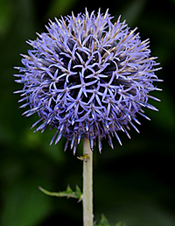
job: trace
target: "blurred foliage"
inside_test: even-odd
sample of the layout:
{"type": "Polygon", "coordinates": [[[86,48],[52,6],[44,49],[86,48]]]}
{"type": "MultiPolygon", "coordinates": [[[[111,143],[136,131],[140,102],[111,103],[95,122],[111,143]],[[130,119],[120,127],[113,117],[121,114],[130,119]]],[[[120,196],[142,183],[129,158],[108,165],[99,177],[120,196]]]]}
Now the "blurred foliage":
{"type": "MultiPolygon", "coordinates": [[[[64,138],[55,146],[48,146],[54,131],[47,130],[44,134],[34,133],[29,128],[38,117],[25,118],[21,116],[22,110],[17,109],[19,96],[13,95],[13,91],[20,89],[20,85],[14,83],[13,74],[17,72],[12,67],[21,65],[19,53],[26,53],[29,47],[24,41],[37,38],[35,32],[41,32],[45,31],[44,25],[48,23],[48,18],[53,19],[62,15],[70,14],[72,10],[76,14],[83,11],[86,6],[89,11],[96,10],[100,7],[103,13],[109,7],[109,12],[117,18],[121,13],[123,21],[125,19],[131,28],[137,26],[143,40],[150,37],[151,43],[152,55],[159,57],[163,70],[157,73],[160,79],[164,79],[164,83],[158,84],[164,91],[154,94],[163,101],[153,104],[161,110],[157,112],[146,111],[152,122],[139,118],[142,123],[139,134],[132,130],[131,133],[132,139],[128,140],[122,133],[121,138],[124,145],[120,147],[114,140],[115,150],[111,150],[104,140],[103,152],[101,156],[95,149],[94,154],[94,215],[98,223],[103,212],[113,226],[119,221],[125,222],[127,226],[175,226],[175,187],[174,183],[175,159],[175,107],[174,84],[173,80],[174,74],[175,26],[175,0],[164,1],[152,0],[135,0],[115,1],[111,0],[105,1],[89,0],[84,3],[80,0],[31,0],[0,0],[0,70],[1,74],[0,91],[1,100],[0,105],[0,225],[5,226],[42,226],[61,225],[64,221],[64,225],[73,224],[82,225],[82,205],[73,199],[59,199],[47,196],[38,190],[38,185],[51,190],[63,190],[69,183],[72,187],[81,186],[82,162],[72,155],[72,151],[63,152],[64,138]]],[[[82,155],[82,143],[78,149],[78,155],[82,155]]]]}
{"type": "MultiPolygon", "coordinates": [[[[95,221],[94,226],[110,226],[110,225],[107,219],[104,215],[102,215],[99,223],[97,224],[95,221]]],[[[118,222],[118,223],[114,225],[116,226],[126,226],[126,224],[122,222],[118,222]]]]}

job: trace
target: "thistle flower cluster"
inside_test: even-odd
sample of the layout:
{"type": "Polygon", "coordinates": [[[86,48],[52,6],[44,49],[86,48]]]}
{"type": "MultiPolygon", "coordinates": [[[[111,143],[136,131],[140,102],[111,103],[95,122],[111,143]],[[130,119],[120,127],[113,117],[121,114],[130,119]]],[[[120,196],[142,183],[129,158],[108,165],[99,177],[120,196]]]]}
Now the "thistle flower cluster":
{"type": "Polygon", "coordinates": [[[36,113],[38,113],[40,119],[33,124],[32,128],[37,126],[35,131],[39,131],[43,132],[47,127],[56,128],[56,132],[50,143],[57,144],[63,135],[66,139],[65,151],[69,144],[74,154],[81,139],[89,138],[91,150],[97,143],[100,153],[102,148],[102,138],[107,138],[111,147],[113,148],[112,137],[115,136],[120,144],[122,144],[117,132],[123,131],[130,138],[128,131],[132,126],[138,132],[139,132],[135,124],[141,124],[136,117],[137,113],[148,119],[142,107],[157,110],[156,108],[148,103],[149,99],[159,100],[148,93],[160,89],[153,85],[153,81],[160,81],[154,73],[161,68],[155,68],[158,64],[155,57],[150,57],[149,40],[141,41],[139,33],[136,33],[136,28],[132,31],[125,22],[120,22],[120,16],[114,24],[112,22],[113,17],[107,12],[101,15],[100,9],[96,15],[93,11],[90,15],[87,9],[84,14],[81,13],[76,16],[72,15],[55,19],[55,22],[49,21],[49,25],[46,28],[48,33],[37,34],[38,38],[34,41],[29,40],[27,43],[34,48],[28,51],[28,55],[21,54],[23,58],[22,63],[25,67],[16,67],[19,71],[16,82],[23,84],[23,89],[14,93],[20,93],[22,98],[19,102],[25,101],[20,108],[30,107],[22,114],[28,117],[36,113]]]}

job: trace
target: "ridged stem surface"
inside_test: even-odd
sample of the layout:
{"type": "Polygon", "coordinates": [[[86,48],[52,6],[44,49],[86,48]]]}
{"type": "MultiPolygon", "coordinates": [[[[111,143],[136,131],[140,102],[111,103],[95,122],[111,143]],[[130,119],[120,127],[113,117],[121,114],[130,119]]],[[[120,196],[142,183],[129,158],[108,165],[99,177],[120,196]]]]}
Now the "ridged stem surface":
{"type": "Polygon", "coordinates": [[[84,139],[83,152],[85,157],[86,156],[88,157],[83,160],[83,218],[84,226],[93,226],[93,182],[92,184],[93,178],[92,180],[93,174],[93,153],[90,148],[89,140],[88,139],[84,139]]]}

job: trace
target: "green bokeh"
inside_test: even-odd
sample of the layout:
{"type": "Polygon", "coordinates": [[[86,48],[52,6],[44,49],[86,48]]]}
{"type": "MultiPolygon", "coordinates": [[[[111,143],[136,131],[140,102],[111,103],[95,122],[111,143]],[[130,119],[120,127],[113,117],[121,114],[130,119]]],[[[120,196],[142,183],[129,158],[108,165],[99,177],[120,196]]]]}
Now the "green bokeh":
{"type": "MultiPolygon", "coordinates": [[[[48,18],[52,19],[61,15],[82,12],[86,6],[89,11],[96,10],[100,7],[103,13],[109,7],[109,12],[114,15],[116,20],[121,13],[123,21],[125,19],[131,28],[137,26],[142,39],[150,38],[151,42],[152,56],[159,56],[159,61],[163,69],[157,73],[160,78],[165,80],[163,84],[157,84],[163,88],[163,92],[156,92],[155,95],[163,101],[153,104],[161,111],[157,112],[145,111],[152,121],[139,118],[142,124],[139,128],[140,134],[132,130],[131,135],[133,139],[129,140],[121,133],[122,147],[114,140],[115,150],[111,150],[105,140],[103,144],[104,148],[101,156],[95,149],[94,154],[94,212],[96,221],[100,219],[101,213],[105,215],[114,226],[117,221],[124,221],[129,226],[175,226],[175,187],[174,183],[175,159],[175,112],[174,79],[175,23],[175,0],[160,1],[152,0],[103,1],[91,0],[84,2],[77,0],[55,0],[49,1],[33,0],[0,0],[0,71],[1,75],[0,90],[0,218],[0,226],[40,226],[63,225],[73,224],[82,225],[82,211],[81,204],[76,201],[59,198],[48,197],[39,191],[38,186],[41,186],[50,191],[64,191],[68,184],[73,188],[78,184],[81,188],[82,176],[82,163],[69,150],[64,153],[63,148],[65,140],[63,139],[55,146],[48,146],[54,131],[47,130],[42,134],[38,132],[34,134],[30,127],[37,119],[37,115],[27,119],[21,116],[22,110],[18,108],[19,95],[13,95],[13,91],[20,89],[20,85],[14,83],[13,74],[17,72],[12,67],[21,65],[19,53],[26,53],[29,47],[24,41],[37,38],[35,32],[44,32],[48,18]]],[[[82,143],[78,149],[78,154],[81,155],[82,143]]]]}

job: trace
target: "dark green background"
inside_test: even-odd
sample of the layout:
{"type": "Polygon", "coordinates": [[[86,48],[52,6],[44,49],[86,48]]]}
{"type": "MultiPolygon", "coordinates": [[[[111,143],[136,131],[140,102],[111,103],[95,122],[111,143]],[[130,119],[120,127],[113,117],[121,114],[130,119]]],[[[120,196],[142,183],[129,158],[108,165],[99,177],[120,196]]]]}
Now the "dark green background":
{"type": "MultiPolygon", "coordinates": [[[[72,10],[77,14],[87,6],[89,11],[100,8],[103,13],[109,7],[109,12],[117,18],[122,13],[122,20],[126,19],[131,28],[137,26],[143,40],[150,37],[151,42],[152,56],[158,56],[163,69],[157,73],[160,79],[164,79],[164,83],[158,84],[164,90],[154,94],[163,101],[153,103],[158,108],[159,112],[146,111],[152,122],[139,118],[142,124],[139,128],[141,133],[137,134],[133,129],[131,133],[132,138],[130,141],[124,134],[120,134],[123,144],[122,148],[114,139],[115,150],[111,150],[104,140],[103,144],[104,148],[101,156],[96,149],[94,155],[94,209],[95,219],[99,220],[101,213],[105,214],[113,226],[119,219],[127,223],[127,226],[175,226],[175,187],[174,182],[175,164],[175,107],[174,103],[175,99],[174,93],[175,75],[174,71],[175,65],[175,0],[158,1],[154,0],[101,1],[91,0],[86,1],[74,0],[54,0],[50,1],[36,0],[0,0],[0,226],[40,226],[63,225],[82,225],[82,205],[75,200],[71,200],[48,197],[38,190],[38,185],[52,191],[59,191],[65,189],[69,183],[74,190],[77,183],[81,188],[82,176],[82,162],[75,157],[70,150],[63,152],[64,138],[60,141],[58,145],[48,146],[54,131],[47,131],[42,134],[38,132],[34,134],[30,127],[38,117],[25,118],[21,116],[23,111],[18,108],[19,95],[13,95],[13,91],[21,89],[22,85],[15,84],[13,74],[17,73],[12,67],[21,65],[19,53],[26,53],[29,47],[24,41],[37,38],[35,32],[46,32],[44,25],[48,23],[48,18],[53,19],[62,15],[70,14],[72,10]]],[[[78,155],[82,154],[82,143],[78,149],[78,155]]]]}

